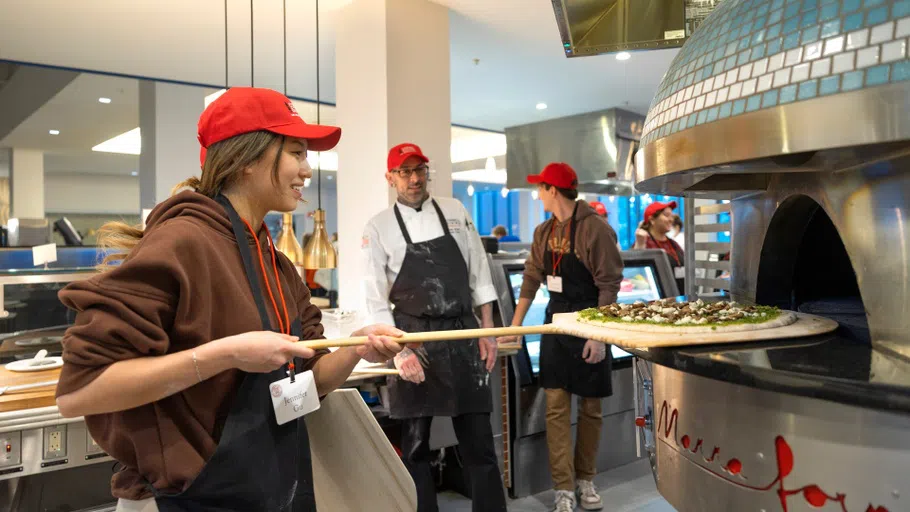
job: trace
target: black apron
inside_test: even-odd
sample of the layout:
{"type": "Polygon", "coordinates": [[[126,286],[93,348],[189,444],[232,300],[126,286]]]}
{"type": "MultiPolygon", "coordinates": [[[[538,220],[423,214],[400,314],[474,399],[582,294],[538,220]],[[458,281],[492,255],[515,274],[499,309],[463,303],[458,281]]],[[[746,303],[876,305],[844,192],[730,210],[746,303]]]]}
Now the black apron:
{"type": "MultiPolygon", "coordinates": [[[[238,390],[215,452],[188,488],[178,494],[165,494],[151,488],[160,512],[196,511],[203,512],[251,511],[282,511],[307,512],[316,510],[309,441],[304,418],[281,425],[277,424],[269,392],[269,384],[287,377],[285,366],[270,373],[247,373],[238,390]]],[[[275,331],[268,315],[247,239],[245,226],[236,211],[225,197],[219,196],[215,199],[227,209],[242,257],[246,275],[259,311],[264,329],[275,331]]],[[[301,325],[298,317],[292,322],[291,333],[297,336],[301,335],[301,325]]],[[[276,274],[276,281],[280,287],[280,280],[276,274]]]]}
{"type": "Polygon", "coordinates": [[[667,254],[671,269],[674,273],[674,277],[677,284],[679,295],[686,295],[685,286],[685,277],[675,277],[678,268],[684,268],[685,264],[685,256],[683,250],[676,241],[669,237],[666,238],[673,250],[673,252],[668,251],[658,243],[649,230],[648,234],[655,248],[663,250],[667,254]]]}
{"type": "MultiPolygon", "coordinates": [[[[612,383],[611,379],[612,357],[610,346],[606,346],[606,356],[602,362],[595,364],[586,363],[582,355],[586,340],[574,336],[545,334],[541,339],[539,363],[539,383],[542,388],[564,389],[573,394],[585,397],[606,397],[612,395],[612,383]]],[[[577,203],[570,222],[570,246],[560,260],[558,254],[555,258],[547,238],[543,263],[546,275],[553,275],[553,260],[559,260],[556,275],[562,278],[562,292],[549,292],[550,300],[547,308],[545,323],[551,323],[553,314],[575,312],[598,305],[599,292],[592,275],[575,254],[576,221],[577,203]]]]}
{"type": "MultiPolygon", "coordinates": [[[[434,199],[432,204],[437,213],[444,232],[443,236],[420,243],[413,244],[396,203],[393,210],[407,246],[405,257],[389,295],[396,327],[407,332],[427,332],[431,331],[478,328],[478,323],[473,313],[468,269],[457,243],[450,233],[447,221],[434,199]]],[[[424,365],[425,381],[417,385],[394,376],[388,380],[391,417],[396,419],[435,416],[456,416],[468,413],[490,413],[492,409],[492,396],[489,384],[490,375],[480,357],[478,339],[467,341],[442,341],[423,344],[428,364],[424,365]]]]}

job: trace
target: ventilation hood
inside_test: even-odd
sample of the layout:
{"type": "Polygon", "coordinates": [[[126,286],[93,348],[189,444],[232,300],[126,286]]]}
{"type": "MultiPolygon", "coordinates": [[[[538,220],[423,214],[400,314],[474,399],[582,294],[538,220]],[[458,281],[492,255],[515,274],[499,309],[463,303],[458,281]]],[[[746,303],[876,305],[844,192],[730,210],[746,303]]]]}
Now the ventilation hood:
{"type": "Polygon", "coordinates": [[[538,174],[549,162],[566,162],[575,169],[579,179],[579,191],[607,195],[634,195],[632,163],[644,123],[644,116],[618,108],[548,120],[541,122],[506,128],[507,149],[506,158],[507,180],[506,184],[509,189],[526,189],[531,187],[526,180],[527,175],[538,174]]]}
{"type": "Polygon", "coordinates": [[[567,57],[585,56],[627,50],[647,50],[680,47],[685,40],[687,33],[685,0],[551,0],[564,51],[567,57]]]}

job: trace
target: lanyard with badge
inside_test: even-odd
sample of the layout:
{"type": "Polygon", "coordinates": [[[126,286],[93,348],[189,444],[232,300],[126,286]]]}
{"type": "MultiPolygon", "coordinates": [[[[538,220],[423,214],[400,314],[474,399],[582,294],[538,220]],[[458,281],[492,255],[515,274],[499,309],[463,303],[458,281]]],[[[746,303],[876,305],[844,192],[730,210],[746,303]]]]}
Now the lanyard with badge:
{"type": "Polygon", "coordinates": [[[649,236],[659,248],[663,250],[675,261],[676,265],[674,268],[674,276],[678,279],[685,279],[685,271],[684,262],[681,261],[673,243],[672,243],[668,237],[666,241],[667,242],[666,247],[654,238],[654,236],[649,232],[649,236]]]}
{"type": "MultiPolygon", "coordinates": [[[[557,274],[561,262],[566,253],[562,250],[562,246],[570,236],[571,226],[572,220],[570,219],[567,225],[567,229],[563,236],[555,244],[555,249],[551,244],[552,264],[552,269],[551,274],[547,275],[547,288],[550,293],[563,293],[563,288],[562,277],[557,274]]],[[[554,242],[553,236],[557,222],[554,218],[548,239],[548,243],[554,242]]]]}
{"type": "MultiPolygon", "coordinates": [[[[252,254],[246,240],[246,229],[251,233],[256,244],[259,266],[281,333],[290,335],[292,330],[285,299],[281,286],[273,242],[270,233],[266,230],[275,278],[282,307],[280,311],[273,294],[260,248],[258,237],[250,224],[239,216],[225,196],[219,196],[219,202],[226,208],[238,244],[248,280],[263,323],[266,328],[271,325],[260,288],[255,276],[252,254]]],[[[286,364],[288,377],[271,383],[268,388],[274,409],[277,423],[281,425],[319,409],[320,404],[312,370],[296,375],[293,359],[286,364]]]]}

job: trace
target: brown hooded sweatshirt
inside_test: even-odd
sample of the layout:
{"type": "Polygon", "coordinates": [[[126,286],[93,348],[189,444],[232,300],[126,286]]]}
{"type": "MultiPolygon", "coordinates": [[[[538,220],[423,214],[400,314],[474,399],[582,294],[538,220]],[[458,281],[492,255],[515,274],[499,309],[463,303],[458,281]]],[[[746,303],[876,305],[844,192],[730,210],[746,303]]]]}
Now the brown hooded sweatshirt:
{"type": "MultiPolygon", "coordinates": [[[[78,390],[97,378],[111,364],[132,358],[161,355],[186,350],[223,337],[264,329],[246,275],[227,213],[217,201],[195,192],[185,191],[159,204],[150,214],[143,238],[120,266],[84,281],[74,282],[58,293],[63,304],[77,311],[76,321],[63,338],[64,364],[57,389],[57,397],[78,390]]],[[[112,477],[112,492],[115,497],[137,500],[152,496],[145,484],[166,492],[179,492],[187,488],[214,452],[243,373],[234,368],[159,401],[128,410],[85,417],[89,432],[102,448],[124,466],[112,477]]],[[[275,251],[289,317],[301,319],[303,339],[323,338],[320,310],[310,303],[310,293],[290,261],[275,251]]],[[[278,296],[265,229],[257,234],[276,302],[278,296]]],[[[326,351],[322,351],[303,365],[303,371],[311,368],[326,351]]],[[[268,308],[273,326],[278,326],[272,308],[268,308]]],[[[246,242],[255,250],[253,238],[248,233],[246,242]]],[[[261,271],[256,274],[264,291],[261,271]]]]}
{"type": "MultiPolygon", "coordinates": [[[[615,303],[622,279],[623,263],[617,244],[617,237],[614,230],[596,212],[586,201],[578,201],[577,208],[574,216],[576,223],[575,252],[580,261],[592,275],[595,286],[599,289],[598,306],[615,303]]],[[[526,261],[523,280],[519,297],[533,300],[536,293],[552,269],[544,269],[543,264],[549,237],[555,222],[557,231],[565,230],[569,220],[560,223],[554,215],[535,229],[530,255],[526,261]]]]}

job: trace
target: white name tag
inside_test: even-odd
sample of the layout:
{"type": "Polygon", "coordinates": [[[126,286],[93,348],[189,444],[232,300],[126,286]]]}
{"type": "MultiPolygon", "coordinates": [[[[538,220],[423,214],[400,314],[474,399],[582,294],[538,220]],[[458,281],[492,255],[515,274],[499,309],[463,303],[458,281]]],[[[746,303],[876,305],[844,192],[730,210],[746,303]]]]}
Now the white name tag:
{"type": "Polygon", "coordinates": [[[290,383],[290,377],[274,382],[269,387],[277,422],[280,425],[301,417],[320,408],[320,405],[312,371],[307,371],[301,374],[297,374],[294,383],[290,383]]]}
{"type": "Polygon", "coordinates": [[[685,277],[685,267],[675,267],[674,271],[675,277],[675,278],[680,279],[684,279],[685,277]]]}
{"type": "Polygon", "coordinates": [[[561,276],[547,275],[547,288],[549,292],[562,293],[563,291],[562,280],[561,276]]]}

